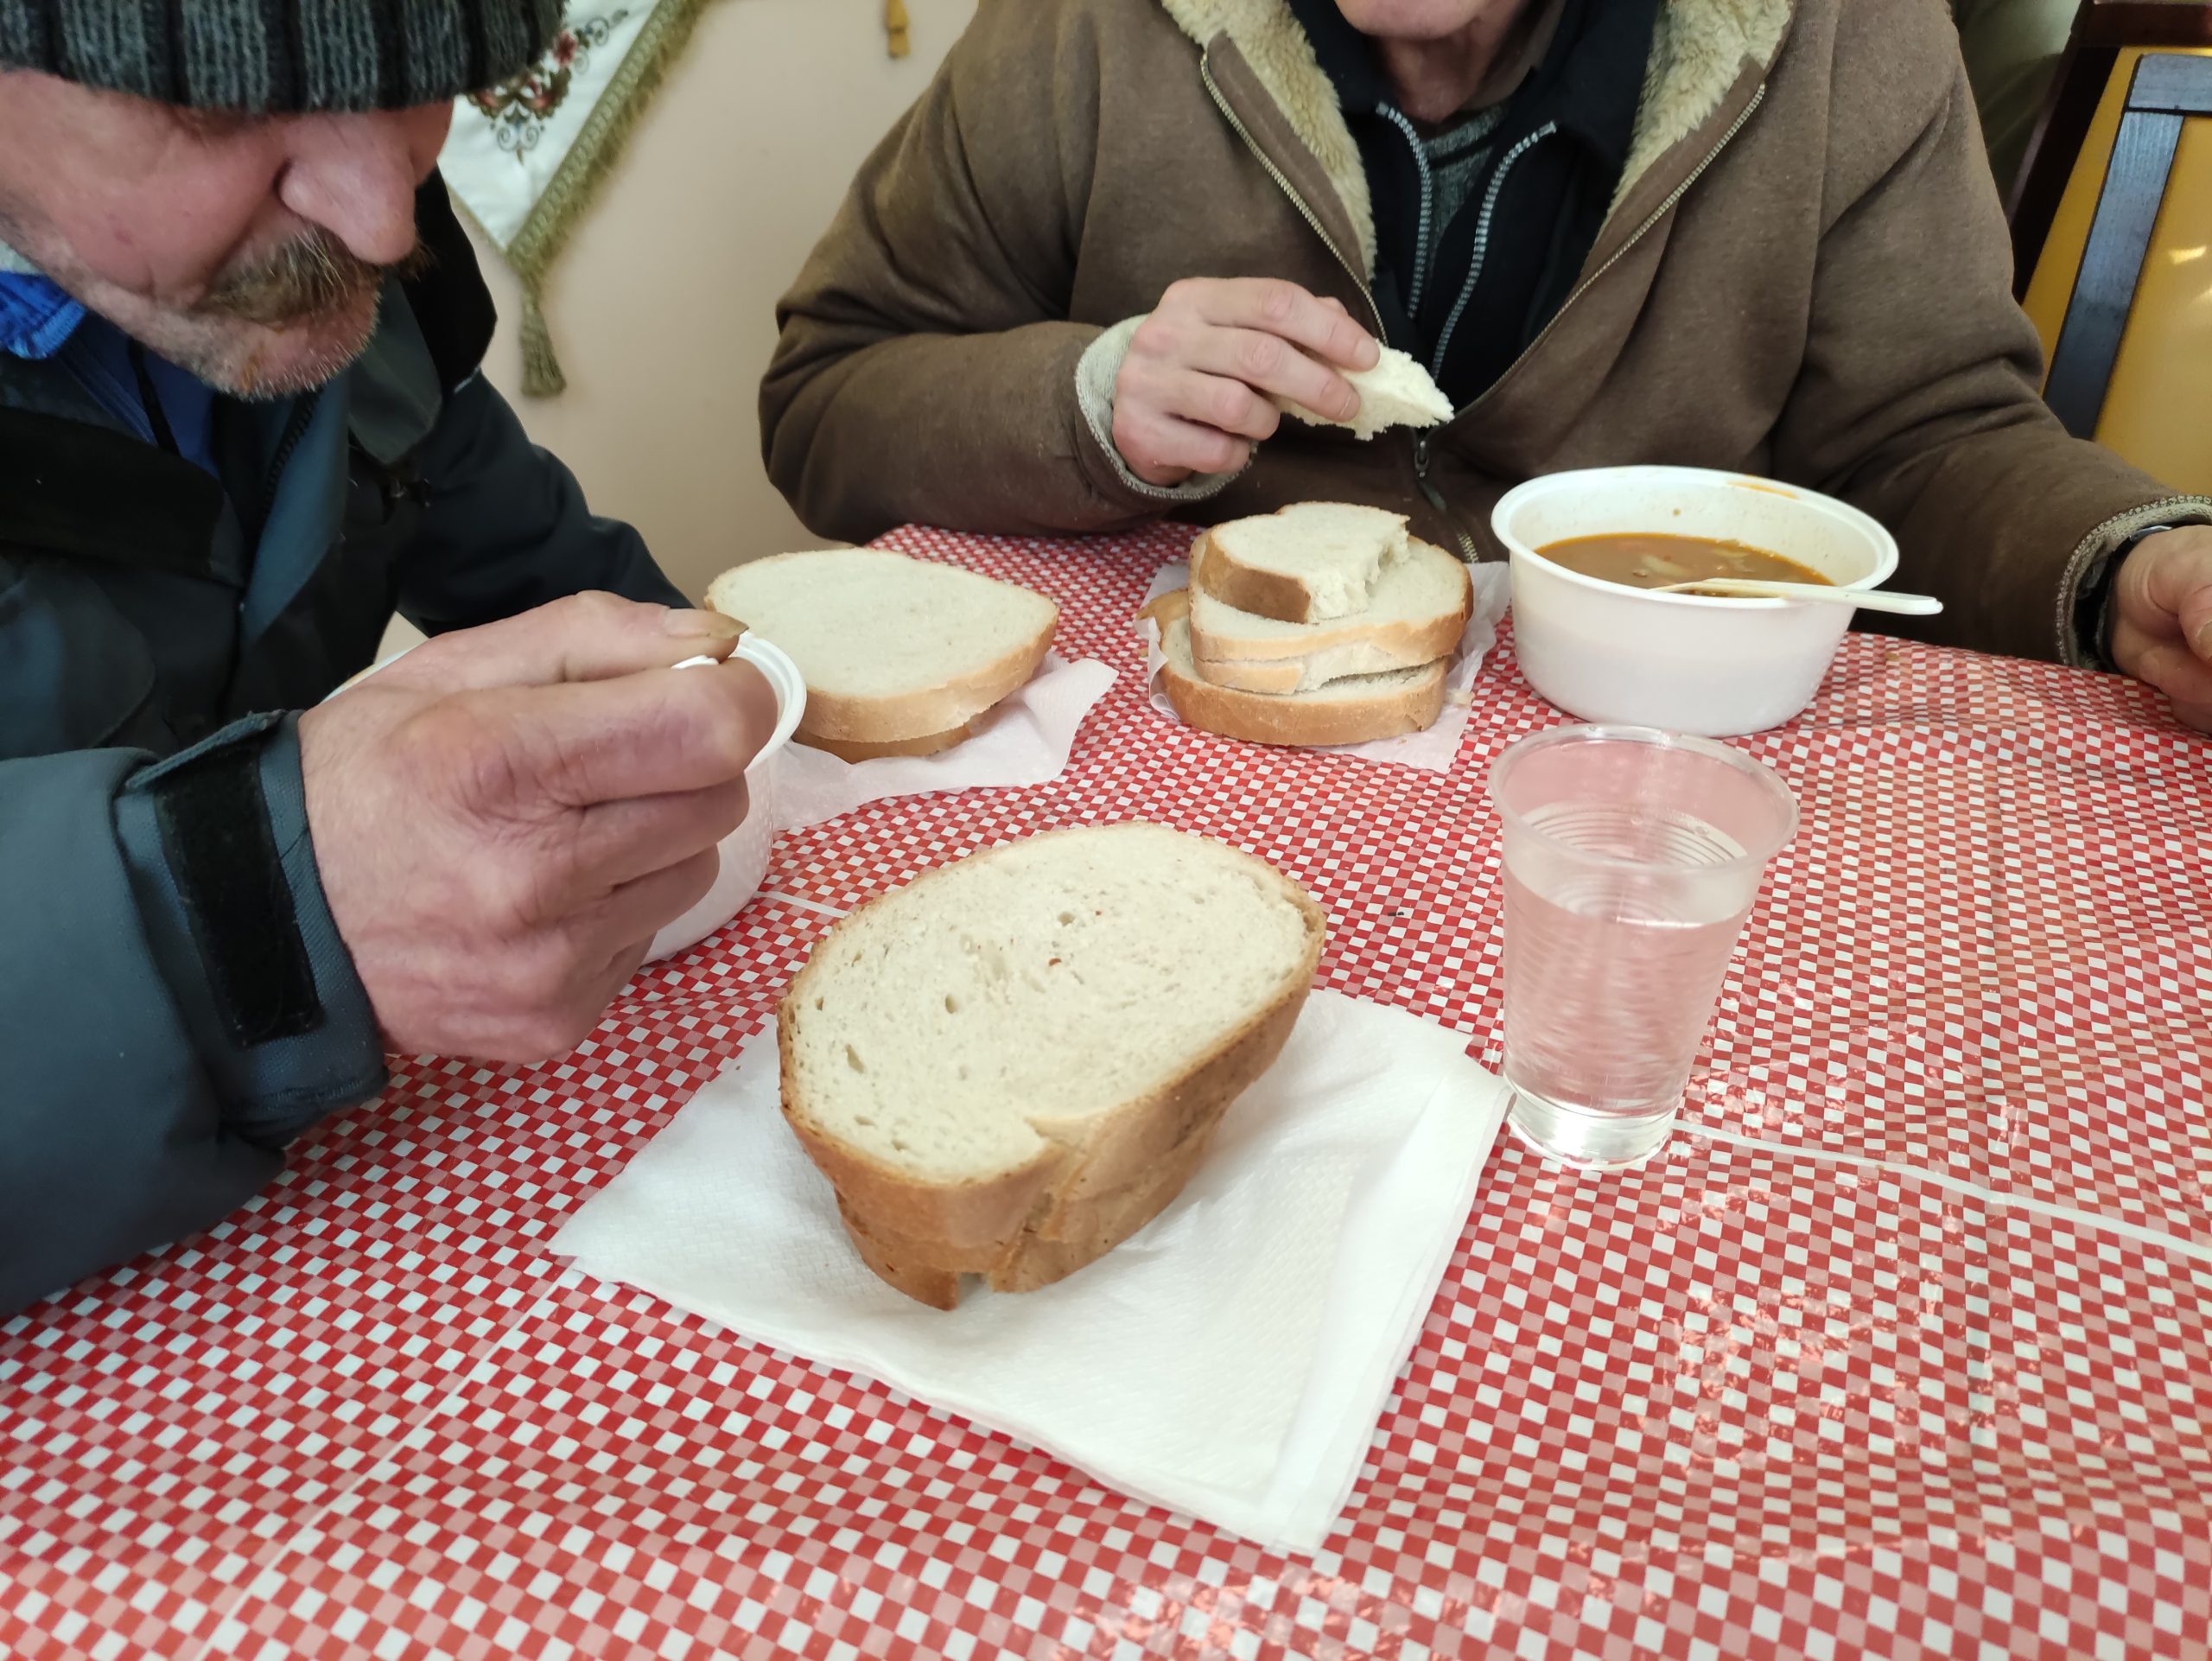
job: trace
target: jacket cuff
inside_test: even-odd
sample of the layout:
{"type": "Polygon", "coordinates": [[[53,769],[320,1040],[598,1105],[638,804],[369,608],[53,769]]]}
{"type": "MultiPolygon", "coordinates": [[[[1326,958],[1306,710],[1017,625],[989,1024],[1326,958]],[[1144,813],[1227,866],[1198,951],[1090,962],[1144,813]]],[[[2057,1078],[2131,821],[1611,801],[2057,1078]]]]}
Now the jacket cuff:
{"type": "Polygon", "coordinates": [[[2115,668],[2109,655],[2111,589],[2123,555],[2148,531],[2182,525],[2212,524],[2212,497],[2173,495],[2117,515],[2097,525],[2079,544],[2069,559],[2060,589],[2055,622],[2061,659],[2069,666],[2111,671],[2115,668]]]}
{"type": "Polygon", "coordinates": [[[1115,386],[1133,337],[1148,314],[1128,318],[1103,332],[1087,347],[1077,362],[1075,379],[1078,403],[1090,433],[1122,489],[1151,503],[1165,506],[1203,502],[1219,493],[1243,471],[1194,475],[1180,486],[1155,486],[1137,477],[1128,468],[1113,440],[1115,386]]]}
{"type": "Polygon", "coordinates": [[[323,1116],[373,1097],[386,1083],[381,1039],[369,998],[327,907],[308,830],[295,715],[251,716],[134,778],[116,799],[117,829],[153,949],[218,1098],[226,1130],[261,1148],[280,1149],[323,1116]]]}

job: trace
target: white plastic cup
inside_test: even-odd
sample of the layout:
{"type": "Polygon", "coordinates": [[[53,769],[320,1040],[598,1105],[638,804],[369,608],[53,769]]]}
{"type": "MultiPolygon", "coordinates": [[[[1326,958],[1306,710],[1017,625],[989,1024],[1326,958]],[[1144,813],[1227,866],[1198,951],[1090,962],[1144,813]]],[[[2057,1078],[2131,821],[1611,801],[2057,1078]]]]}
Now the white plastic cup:
{"type": "Polygon", "coordinates": [[[1650,1157],[1667,1140],[1730,962],[1770,861],[1795,834],[1799,814],[1789,790],[1770,769],[1727,746],[1642,728],[1559,727],[1520,741],[1498,757],[1488,780],[1504,828],[1503,1075],[1515,1091],[1509,1123],[1543,1154],[1580,1169],[1619,1169],[1650,1157]]]}
{"type": "Polygon", "coordinates": [[[1817,493],[1747,476],[1687,468],[1637,466],[1555,474],[1522,484],[1497,502],[1491,526],[1510,553],[1516,654],[1523,674],[1547,702],[1585,722],[1641,724],[1714,738],[1766,730],[1792,719],[1813,699],[1854,613],[1834,604],[1655,593],[1583,576],[1543,557],[1538,550],[1553,543],[1599,534],[1669,534],[1721,539],[1759,548],[1806,565],[1841,589],[1878,588],[1896,571],[1899,554],[1889,531],[1860,511],[1817,493]]]}
{"type": "MultiPolygon", "coordinates": [[[[646,961],[656,961],[689,949],[733,918],[760,890],[775,835],[782,829],[778,797],[779,757],[796,731],[807,705],[804,679],[794,662],[775,645],[749,632],[742,637],[728,661],[745,661],[761,671],[776,694],[779,718],[771,735],[746,772],[748,806],[746,820],[719,844],[720,870],[712,888],[694,907],[660,931],[649,948],[646,961]]],[[[703,657],[686,660],[679,668],[718,666],[718,659],[703,657]]]]}

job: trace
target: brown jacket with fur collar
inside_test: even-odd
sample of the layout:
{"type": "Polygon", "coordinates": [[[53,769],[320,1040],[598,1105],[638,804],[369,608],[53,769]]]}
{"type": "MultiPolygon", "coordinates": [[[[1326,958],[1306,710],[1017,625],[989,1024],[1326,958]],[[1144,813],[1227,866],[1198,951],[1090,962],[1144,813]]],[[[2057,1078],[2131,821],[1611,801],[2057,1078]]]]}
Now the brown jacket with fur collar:
{"type": "Polygon", "coordinates": [[[1365,316],[1374,231],[1359,155],[1313,51],[1281,0],[988,0],[920,101],[878,147],[779,313],[784,334],[760,395],[771,475],[818,533],[862,538],[904,520],[1015,533],[1107,531],[1166,512],[1216,520],[1311,498],[1370,501],[1410,512],[1432,539],[1490,555],[1489,509],[1504,490],[1531,475],[1591,465],[1675,462],[1764,474],[1840,495],[1889,524],[1904,549],[1896,587],[1936,592],[1949,605],[1937,638],[2021,656],[2094,657],[2089,596],[2121,542],[2151,524],[2212,519],[2212,500],[2174,497],[2105,451],[2067,437],[2039,401],[2039,347],[2010,295],[2010,250],[1948,15],[1927,0],[1669,0],[1661,13],[1628,168],[1580,282],[1551,326],[1487,393],[1427,438],[1389,432],[1369,442],[1288,423],[1238,477],[1167,493],[1137,481],[1110,447],[1110,331],[1185,276],[1283,276],[1365,316]]]}

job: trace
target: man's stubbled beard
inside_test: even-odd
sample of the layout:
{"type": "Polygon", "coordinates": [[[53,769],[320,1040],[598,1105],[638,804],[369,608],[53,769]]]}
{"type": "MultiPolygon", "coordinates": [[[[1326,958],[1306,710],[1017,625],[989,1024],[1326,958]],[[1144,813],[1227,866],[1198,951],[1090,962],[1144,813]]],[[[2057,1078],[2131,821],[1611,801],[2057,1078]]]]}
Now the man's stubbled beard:
{"type": "Polygon", "coordinates": [[[331,233],[318,227],[251,264],[219,278],[194,309],[203,315],[227,318],[279,328],[327,315],[380,289],[387,280],[418,276],[431,263],[428,250],[420,244],[401,261],[382,265],[362,260],[331,233]]]}
{"type": "Polygon", "coordinates": [[[378,293],[388,280],[410,278],[429,269],[434,258],[420,243],[404,259],[385,265],[362,261],[335,238],[320,228],[219,279],[188,313],[180,316],[173,361],[231,396],[253,400],[296,396],[329,382],[357,360],[372,337],[378,293]],[[340,319],[359,320],[358,338],[333,332],[340,319]]]}

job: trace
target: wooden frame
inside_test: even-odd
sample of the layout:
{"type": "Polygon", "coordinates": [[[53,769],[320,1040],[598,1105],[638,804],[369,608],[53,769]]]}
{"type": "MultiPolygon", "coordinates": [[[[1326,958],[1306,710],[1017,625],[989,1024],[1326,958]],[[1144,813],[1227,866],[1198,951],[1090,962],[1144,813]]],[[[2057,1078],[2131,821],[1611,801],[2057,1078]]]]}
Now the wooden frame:
{"type": "Polygon", "coordinates": [[[2154,54],[2139,60],[2129,92],[2080,269],[2051,362],[2044,399],[2069,432],[2092,439],[2098,425],[2158,213],[2164,201],[2183,122],[2188,117],[2212,115],[2212,58],[2154,54]]]}
{"type": "Polygon", "coordinates": [[[2083,0],[2075,25],[2018,174],[2010,185],[2005,205],[2014,239],[2016,294],[2024,298],[2122,48],[2212,47],[2212,6],[2202,0],[2083,0]]]}

